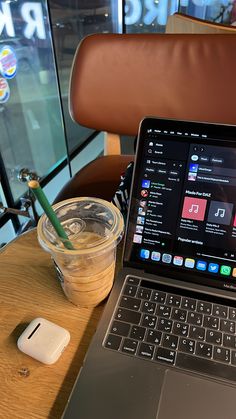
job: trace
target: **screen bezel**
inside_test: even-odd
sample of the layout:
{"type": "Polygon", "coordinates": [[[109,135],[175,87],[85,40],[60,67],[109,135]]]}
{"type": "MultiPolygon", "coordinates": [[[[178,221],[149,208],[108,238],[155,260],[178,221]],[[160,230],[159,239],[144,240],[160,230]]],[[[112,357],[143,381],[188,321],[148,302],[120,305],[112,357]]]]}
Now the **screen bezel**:
{"type": "Polygon", "coordinates": [[[223,124],[189,121],[151,117],[146,117],[140,123],[139,128],[134,166],[130,194],[130,199],[128,211],[125,239],[123,257],[123,262],[124,266],[140,269],[145,272],[174,279],[180,279],[183,281],[197,283],[208,286],[236,291],[236,283],[230,283],[215,277],[211,278],[206,274],[190,270],[181,269],[172,265],[166,266],[159,264],[154,264],[141,260],[140,261],[130,259],[132,244],[132,239],[129,240],[129,224],[134,214],[136,206],[135,198],[132,192],[138,188],[139,177],[137,171],[142,162],[144,143],[143,139],[147,129],[156,129],[172,131],[184,131],[194,133],[201,135],[207,135],[207,138],[199,138],[194,137],[190,138],[176,137],[176,141],[186,141],[206,144],[207,143],[217,146],[224,146],[236,148],[236,126],[223,124]]]}

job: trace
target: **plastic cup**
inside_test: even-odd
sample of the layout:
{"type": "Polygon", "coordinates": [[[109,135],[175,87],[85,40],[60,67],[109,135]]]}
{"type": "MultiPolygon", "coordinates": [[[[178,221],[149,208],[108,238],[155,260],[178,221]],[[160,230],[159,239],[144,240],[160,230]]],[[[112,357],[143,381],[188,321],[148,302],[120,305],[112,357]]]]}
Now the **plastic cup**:
{"type": "Polygon", "coordinates": [[[73,246],[73,250],[67,249],[57,235],[46,214],[42,215],[39,221],[37,229],[38,236],[38,240],[43,249],[50,253],[55,263],[56,269],[61,282],[62,287],[67,298],[74,304],[81,307],[89,307],[96,306],[107,297],[113,285],[115,268],[116,250],[118,244],[123,236],[124,226],[123,218],[120,212],[113,204],[101,199],[85,197],[80,197],[59,202],[52,206],[65,230],[69,239],[73,246]]]}

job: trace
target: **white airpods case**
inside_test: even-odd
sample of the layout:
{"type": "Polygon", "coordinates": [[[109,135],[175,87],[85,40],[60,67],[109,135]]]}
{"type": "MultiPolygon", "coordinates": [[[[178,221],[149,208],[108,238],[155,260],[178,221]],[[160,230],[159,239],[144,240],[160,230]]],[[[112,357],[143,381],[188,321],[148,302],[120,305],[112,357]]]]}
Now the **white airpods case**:
{"type": "Polygon", "coordinates": [[[18,348],[23,352],[28,355],[46,364],[52,364],[56,362],[65,348],[68,344],[70,340],[70,333],[65,329],[43,318],[40,317],[33,320],[24,331],[18,339],[17,344],[18,348]]]}

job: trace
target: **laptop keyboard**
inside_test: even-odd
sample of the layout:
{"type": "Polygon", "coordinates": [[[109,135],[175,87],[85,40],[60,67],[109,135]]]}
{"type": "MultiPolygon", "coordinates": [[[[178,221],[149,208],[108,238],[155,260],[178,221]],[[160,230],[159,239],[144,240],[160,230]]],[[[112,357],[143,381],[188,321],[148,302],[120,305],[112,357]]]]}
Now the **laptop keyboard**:
{"type": "Polygon", "coordinates": [[[122,353],[149,360],[153,362],[158,362],[226,379],[236,381],[236,307],[231,307],[218,303],[205,300],[206,296],[201,296],[205,299],[197,299],[192,297],[193,294],[187,291],[181,290],[181,296],[176,293],[180,290],[135,277],[127,277],[120,299],[104,342],[105,347],[122,353]]]}

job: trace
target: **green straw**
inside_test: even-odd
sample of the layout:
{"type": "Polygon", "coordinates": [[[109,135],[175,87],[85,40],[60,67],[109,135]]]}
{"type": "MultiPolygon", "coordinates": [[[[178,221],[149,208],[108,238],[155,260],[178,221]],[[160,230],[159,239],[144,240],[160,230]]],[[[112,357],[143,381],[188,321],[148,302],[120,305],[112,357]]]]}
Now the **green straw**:
{"type": "Polygon", "coordinates": [[[63,244],[66,248],[70,250],[74,250],[74,248],[72,244],[69,240],[67,235],[63,227],[58,219],[56,214],[50,204],[46,196],[40,186],[38,181],[34,180],[32,180],[28,182],[28,187],[32,190],[35,196],[39,202],[44,211],[51,223],[55,230],[57,234],[62,240],[63,244]]]}

